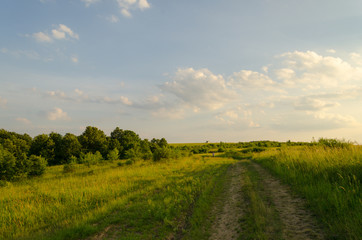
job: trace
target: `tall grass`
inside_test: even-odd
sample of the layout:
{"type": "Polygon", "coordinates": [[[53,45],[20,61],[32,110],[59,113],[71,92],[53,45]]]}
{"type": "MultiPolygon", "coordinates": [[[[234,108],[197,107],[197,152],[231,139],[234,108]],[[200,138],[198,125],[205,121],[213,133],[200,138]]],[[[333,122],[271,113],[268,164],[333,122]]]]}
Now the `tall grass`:
{"type": "Polygon", "coordinates": [[[340,147],[329,147],[320,146],[288,147],[284,147],[280,149],[275,149],[255,154],[255,160],[259,162],[270,170],[285,182],[291,185],[293,190],[305,197],[310,207],[328,229],[330,239],[360,239],[362,235],[362,194],[361,190],[362,168],[362,147],[352,145],[340,147]]]}
{"type": "Polygon", "coordinates": [[[201,192],[218,176],[224,173],[227,167],[233,160],[222,158],[202,158],[194,157],[157,163],[145,162],[139,162],[130,166],[119,167],[117,162],[96,166],[90,168],[79,164],[74,173],[64,173],[61,166],[49,168],[45,176],[25,182],[7,186],[0,189],[0,239],[19,239],[23,238],[38,239],[78,239],[99,232],[107,226],[113,224],[119,225],[119,239],[161,239],[173,234],[181,228],[186,220],[189,209],[197,200],[201,192]]]}

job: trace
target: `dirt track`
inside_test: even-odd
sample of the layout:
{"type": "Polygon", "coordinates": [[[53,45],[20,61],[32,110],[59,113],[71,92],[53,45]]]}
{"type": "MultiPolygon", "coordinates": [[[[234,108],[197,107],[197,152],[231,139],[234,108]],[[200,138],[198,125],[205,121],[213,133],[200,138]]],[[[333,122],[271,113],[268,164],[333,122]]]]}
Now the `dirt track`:
{"type": "MultiPolygon", "coordinates": [[[[292,195],[290,189],[274,177],[259,165],[255,163],[251,163],[251,167],[261,176],[260,181],[263,187],[263,191],[258,191],[262,198],[266,198],[270,199],[274,210],[281,222],[281,239],[293,240],[324,239],[324,236],[316,221],[311,213],[305,209],[305,205],[303,200],[292,195]]],[[[212,210],[215,215],[216,219],[212,226],[210,240],[244,239],[249,237],[243,236],[243,230],[239,221],[243,216],[243,209],[249,205],[245,204],[243,194],[241,190],[243,186],[243,176],[247,170],[238,162],[229,171],[231,178],[230,182],[226,186],[225,194],[221,199],[225,199],[222,206],[218,205],[219,210],[212,210]]],[[[267,239],[273,239],[273,236],[267,236],[267,239]]]]}
{"type": "Polygon", "coordinates": [[[223,204],[222,208],[215,206],[213,213],[216,217],[216,220],[213,224],[211,231],[211,235],[210,240],[220,240],[237,239],[241,231],[241,227],[239,221],[243,213],[241,206],[242,196],[241,188],[243,183],[242,180],[242,175],[243,169],[240,163],[237,163],[230,168],[228,173],[231,177],[231,180],[228,182],[226,191],[224,192],[225,196],[222,196],[223,204]]]}
{"type": "Polygon", "coordinates": [[[305,209],[305,204],[303,200],[290,194],[290,190],[288,187],[282,184],[264,169],[256,163],[252,163],[252,165],[255,169],[262,177],[262,181],[264,185],[266,191],[270,196],[273,202],[283,224],[282,229],[282,233],[283,239],[307,240],[308,239],[324,239],[322,232],[312,215],[309,211],[305,209]]]}

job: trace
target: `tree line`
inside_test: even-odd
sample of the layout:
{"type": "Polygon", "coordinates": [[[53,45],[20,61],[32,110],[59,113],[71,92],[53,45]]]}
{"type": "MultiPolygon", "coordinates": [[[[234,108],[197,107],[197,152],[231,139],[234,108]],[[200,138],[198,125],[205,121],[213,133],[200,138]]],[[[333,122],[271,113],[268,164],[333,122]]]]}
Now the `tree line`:
{"type": "Polygon", "coordinates": [[[165,138],[148,140],[149,139],[141,139],[138,134],[130,130],[123,130],[118,127],[113,130],[109,136],[96,127],[88,126],[82,134],[78,136],[70,133],[63,135],[53,132],[49,134],[42,134],[38,135],[33,138],[27,134],[20,134],[2,129],[0,129],[0,180],[12,181],[20,178],[43,175],[46,166],[76,163],[86,163],[91,164],[98,161],[103,160],[132,159],[139,159],[159,161],[163,158],[169,158],[173,153],[168,144],[165,138]]]}

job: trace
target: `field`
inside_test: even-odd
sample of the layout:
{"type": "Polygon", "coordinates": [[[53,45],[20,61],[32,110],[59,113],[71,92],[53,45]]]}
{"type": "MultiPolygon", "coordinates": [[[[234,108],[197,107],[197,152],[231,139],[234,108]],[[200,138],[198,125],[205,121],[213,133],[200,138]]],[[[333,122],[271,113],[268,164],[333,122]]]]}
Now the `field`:
{"type": "Polygon", "coordinates": [[[289,146],[284,145],[280,147],[230,148],[225,152],[213,157],[211,153],[194,155],[189,157],[165,160],[158,162],[139,160],[129,166],[122,161],[104,162],[88,167],[83,164],[75,164],[75,172],[65,173],[62,166],[48,167],[44,176],[23,181],[10,183],[0,188],[0,239],[208,239],[320,239],[360,239],[362,220],[362,202],[360,184],[362,176],[362,147],[350,145],[333,147],[323,145],[289,146]]]}

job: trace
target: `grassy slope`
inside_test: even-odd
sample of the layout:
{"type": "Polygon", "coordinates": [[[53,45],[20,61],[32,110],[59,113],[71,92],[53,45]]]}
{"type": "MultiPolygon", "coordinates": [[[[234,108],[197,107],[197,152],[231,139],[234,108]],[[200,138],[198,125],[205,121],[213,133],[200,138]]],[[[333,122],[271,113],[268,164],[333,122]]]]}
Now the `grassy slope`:
{"type": "Polygon", "coordinates": [[[344,149],[338,148],[326,148],[319,146],[313,147],[293,147],[271,150],[257,154],[255,154],[255,160],[267,168],[276,176],[291,186],[296,193],[306,199],[311,209],[323,223],[327,226],[329,233],[328,239],[359,239],[362,235],[362,194],[360,186],[362,175],[362,149],[358,146],[353,146],[344,149]]]}
{"type": "Polygon", "coordinates": [[[61,166],[49,168],[47,173],[44,177],[17,184],[0,189],[0,239],[28,238],[41,239],[77,239],[94,234],[101,231],[109,225],[117,225],[120,239],[162,239],[182,232],[192,207],[203,192],[211,191],[218,178],[225,173],[228,166],[233,160],[222,158],[208,158],[194,157],[160,163],[140,162],[132,166],[118,167],[116,162],[90,168],[79,165],[76,172],[71,174],[63,174],[61,166]]]}

